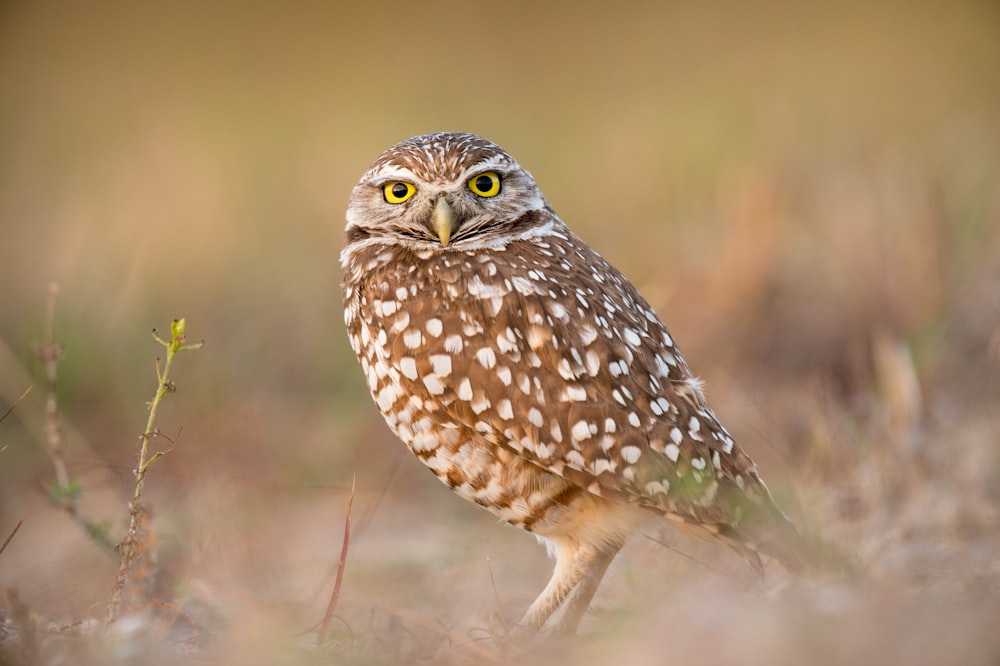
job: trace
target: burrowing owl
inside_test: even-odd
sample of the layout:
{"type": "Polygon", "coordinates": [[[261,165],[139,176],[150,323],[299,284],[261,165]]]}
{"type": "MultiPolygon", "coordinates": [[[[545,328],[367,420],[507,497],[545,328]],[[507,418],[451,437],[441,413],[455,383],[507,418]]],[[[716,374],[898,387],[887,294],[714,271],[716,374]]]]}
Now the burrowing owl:
{"type": "Polygon", "coordinates": [[[456,493],[537,536],[557,558],[553,576],[519,623],[524,630],[574,631],[611,560],[645,517],[658,514],[685,530],[721,539],[759,568],[759,551],[794,566],[799,558],[788,544],[795,531],[774,504],[751,459],[736,444],[717,419],[664,324],[631,283],[563,223],[544,198],[530,174],[499,146],[469,133],[441,133],[414,137],[391,148],[375,161],[352,191],[342,254],[345,323],[373,397],[391,429],[419,459],[456,493]]]}

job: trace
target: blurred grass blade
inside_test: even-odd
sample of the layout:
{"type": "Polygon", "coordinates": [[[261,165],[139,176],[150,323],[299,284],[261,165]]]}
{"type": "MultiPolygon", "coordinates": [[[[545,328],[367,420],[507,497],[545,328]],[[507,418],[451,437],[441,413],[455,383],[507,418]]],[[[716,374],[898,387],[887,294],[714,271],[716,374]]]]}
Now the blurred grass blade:
{"type": "Polygon", "coordinates": [[[32,386],[29,386],[2,415],[0,415],[0,422],[3,422],[13,411],[26,397],[30,392],[32,390],[32,386]]]}
{"type": "Polygon", "coordinates": [[[338,604],[349,545],[351,526],[351,515],[356,486],[356,476],[352,481],[352,486],[346,513],[343,541],[336,576],[335,583],[317,638],[317,645],[322,645],[325,640],[328,628],[338,604]]]}
{"type": "Polygon", "coordinates": [[[22,525],[24,521],[23,517],[22,519],[19,519],[12,531],[8,536],[0,547],[0,553],[1,555],[22,525]]]}

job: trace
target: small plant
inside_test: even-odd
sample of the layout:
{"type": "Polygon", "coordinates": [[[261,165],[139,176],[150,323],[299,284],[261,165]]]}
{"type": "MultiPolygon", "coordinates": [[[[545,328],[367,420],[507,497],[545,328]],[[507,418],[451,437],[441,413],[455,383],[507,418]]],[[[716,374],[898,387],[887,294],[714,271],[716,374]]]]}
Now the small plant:
{"type": "Polygon", "coordinates": [[[154,428],[157,410],[162,399],[169,393],[176,391],[176,385],[169,376],[175,356],[180,351],[200,348],[204,342],[188,344],[185,331],[185,320],[181,318],[172,321],[169,341],[160,337],[156,328],[152,332],[153,338],[166,349],[166,361],[157,356],[155,363],[157,379],[157,388],[153,398],[148,404],[149,414],[145,430],[139,437],[139,451],[137,464],[134,470],[135,482],[133,497],[129,504],[129,527],[125,536],[116,548],[120,558],[120,564],[111,592],[107,620],[113,622],[122,609],[122,596],[135,560],[144,552],[147,544],[145,525],[148,519],[148,515],[142,503],[142,493],[146,474],[151,465],[170,451],[157,451],[150,454],[150,441],[155,437],[167,437],[154,428]]]}
{"type": "Polygon", "coordinates": [[[63,355],[63,349],[54,336],[56,303],[60,292],[59,283],[53,282],[49,285],[43,341],[35,346],[35,356],[42,364],[45,376],[46,395],[44,428],[46,451],[53,465],[55,478],[45,486],[47,498],[52,504],[62,510],[96,542],[110,550],[114,544],[107,532],[108,524],[94,522],[80,513],[80,500],[83,494],[83,489],[78,479],[71,477],[65,457],[57,394],[58,367],[63,355]]]}

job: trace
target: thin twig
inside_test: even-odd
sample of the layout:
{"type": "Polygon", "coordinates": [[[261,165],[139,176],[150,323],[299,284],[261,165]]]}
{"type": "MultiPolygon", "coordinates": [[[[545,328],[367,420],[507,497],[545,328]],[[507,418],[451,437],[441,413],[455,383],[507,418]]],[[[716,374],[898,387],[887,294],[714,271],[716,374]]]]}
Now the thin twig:
{"type": "Polygon", "coordinates": [[[646,538],[672,552],[720,576],[731,580],[732,577],[704,562],[692,556],[687,554],[673,546],[659,539],[646,534],[646,538]]]}
{"type": "Polygon", "coordinates": [[[397,475],[401,458],[397,456],[382,485],[372,501],[366,503],[366,507],[361,514],[359,518],[355,523],[354,531],[357,536],[363,534],[373,519],[384,498],[386,497],[397,475]]]}
{"type": "Polygon", "coordinates": [[[29,394],[33,387],[29,386],[21,395],[0,417],[0,422],[3,422],[13,411],[26,397],[29,394]]]}
{"type": "Polygon", "coordinates": [[[0,546],[0,553],[1,555],[22,525],[24,521],[23,517],[22,519],[19,519],[12,531],[9,535],[0,546]]]}
{"type": "Polygon", "coordinates": [[[497,616],[499,619],[505,635],[510,636],[510,628],[502,611],[502,604],[499,595],[492,567],[492,560],[487,557],[488,571],[494,598],[497,609],[497,616]]]}
{"type": "Polygon", "coordinates": [[[356,476],[352,481],[352,487],[346,513],[343,542],[338,565],[334,587],[317,637],[317,645],[322,645],[325,641],[326,635],[337,605],[338,604],[349,545],[351,525],[351,515],[356,485],[356,476]]]}
{"type": "MultiPolygon", "coordinates": [[[[59,360],[62,356],[62,349],[56,341],[54,336],[56,311],[56,300],[59,296],[59,282],[51,282],[49,286],[49,298],[45,313],[45,335],[40,352],[41,359],[45,366],[45,377],[48,393],[45,403],[45,434],[49,443],[49,452],[52,457],[52,463],[56,470],[56,481],[61,489],[69,487],[69,474],[66,470],[66,462],[63,457],[62,442],[62,430],[59,426],[59,404],[56,398],[56,382],[59,360]]],[[[66,502],[73,502],[70,498],[66,502]]]]}
{"type": "Polygon", "coordinates": [[[186,621],[191,629],[192,634],[187,641],[187,646],[189,655],[193,653],[197,646],[200,632],[197,623],[191,615],[181,608],[171,603],[162,601],[152,601],[151,606],[165,609],[173,611],[180,617],[186,621]]]}
{"type": "Polygon", "coordinates": [[[74,493],[64,492],[70,485],[70,479],[65,462],[62,447],[61,429],[58,416],[58,405],[56,389],[58,363],[62,356],[62,347],[54,340],[54,324],[55,308],[60,289],[58,282],[52,282],[49,286],[43,341],[37,353],[45,368],[47,388],[45,429],[49,453],[55,469],[56,480],[62,499],[68,510],[75,502],[74,493]]]}

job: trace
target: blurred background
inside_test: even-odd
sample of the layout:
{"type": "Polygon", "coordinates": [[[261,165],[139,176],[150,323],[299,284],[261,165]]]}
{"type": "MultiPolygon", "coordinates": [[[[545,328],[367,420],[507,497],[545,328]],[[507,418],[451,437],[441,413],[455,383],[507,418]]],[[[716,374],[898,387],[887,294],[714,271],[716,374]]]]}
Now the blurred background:
{"type": "Polygon", "coordinates": [[[562,218],[633,281],[667,322],[723,421],[758,462],[776,495],[804,531],[825,537],[857,562],[857,578],[762,596],[745,588],[743,565],[722,549],[669,532],[638,539],[616,562],[585,629],[597,633],[572,657],[580,663],[660,663],[666,653],[756,663],[892,661],[997,663],[1000,641],[990,624],[1000,613],[1000,7],[988,0],[950,2],[529,2],[491,3],[101,3],[7,2],[0,5],[0,413],[33,388],[0,427],[0,542],[25,519],[0,559],[1,615],[16,616],[9,590],[48,627],[41,654],[90,654],[97,663],[122,656],[102,638],[70,636],[65,626],[103,615],[118,559],[105,543],[125,535],[136,447],[156,384],[151,330],[181,316],[203,349],[178,355],[173,375],[178,387],[160,409],[153,449],[171,451],[151,467],[145,488],[158,570],[151,599],[181,610],[129,648],[169,664],[198,632],[196,654],[285,663],[327,656],[358,663],[484,660],[478,640],[514,618],[543,586],[551,565],[533,539],[452,497],[389,433],[373,406],[343,330],[338,259],[346,199],[356,180],[384,149],[412,135],[441,130],[474,131],[502,145],[530,171],[562,218]],[[58,283],[51,334],[62,349],[56,389],[64,462],[77,494],[75,519],[50,498],[57,475],[45,430],[46,370],[40,359],[52,282],[58,283]],[[332,586],[353,482],[352,537],[333,643],[319,653],[307,650],[332,586]]]}

